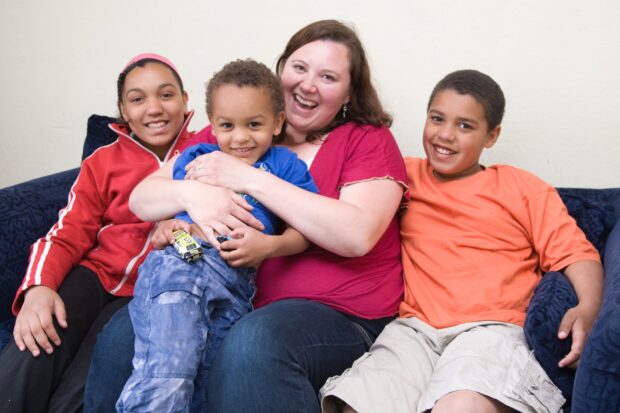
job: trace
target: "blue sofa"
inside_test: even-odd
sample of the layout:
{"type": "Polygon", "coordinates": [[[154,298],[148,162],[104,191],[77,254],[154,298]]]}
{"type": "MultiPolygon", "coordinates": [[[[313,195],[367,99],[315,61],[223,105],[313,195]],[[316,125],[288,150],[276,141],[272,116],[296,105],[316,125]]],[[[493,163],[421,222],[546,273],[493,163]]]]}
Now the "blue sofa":
{"type": "MultiPolygon", "coordinates": [[[[547,273],[537,289],[529,308],[526,323],[526,336],[538,359],[568,400],[565,411],[572,407],[572,412],[620,412],[620,223],[620,188],[604,189],[587,189],[559,188],[558,190],[570,213],[602,255],[606,271],[605,297],[601,313],[590,335],[578,370],[558,369],[557,362],[568,352],[571,340],[559,341],[556,333],[561,317],[567,309],[576,303],[575,293],[565,277],[560,273],[547,273]]],[[[29,247],[36,239],[44,235],[57,219],[57,211],[65,206],[69,190],[80,169],[76,168],[5,188],[0,190],[0,298],[0,349],[10,340],[14,321],[10,308],[16,290],[26,270],[29,247]]],[[[89,118],[82,158],[87,157],[98,147],[112,142],[117,137],[106,125],[113,119],[103,116],[94,115],[89,118]]]]}

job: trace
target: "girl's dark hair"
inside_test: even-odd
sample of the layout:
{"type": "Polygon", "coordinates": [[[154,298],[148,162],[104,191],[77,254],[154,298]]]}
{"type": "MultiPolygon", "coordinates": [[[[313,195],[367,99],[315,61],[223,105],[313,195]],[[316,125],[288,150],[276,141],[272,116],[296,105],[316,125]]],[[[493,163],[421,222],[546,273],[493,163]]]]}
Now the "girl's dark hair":
{"type": "Polygon", "coordinates": [[[316,138],[351,120],[363,124],[370,124],[377,127],[384,126],[391,126],[392,118],[384,109],[371,80],[370,69],[364,49],[358,36],[352,28],[336,20],[321,20],[307,25],[293,35],[286,46],[284,51],[277,60],[276,71],[281,76],[287,60],[296,50],[305,45],[318,40],[327,40],[343,44],[349,50],[350,70],[350,101],[347,105],[346,116],[343,116],[343,108],[339,111],[335,118],[323,129],[311,132],[308,136],[309,140],[316,138]]]}
{"type": "Polygon", "coordinates": [[[126,123],[120,114],[121,112],[120,107],[122,100],[126,78],[131,71],[137,67],[143,67],[150,63],[157,63],[162,65],[166,67],[171,71],[179,86],[182,94],[184,92],[184,88],[183,83],[181,79],[176,70],[164,62],[153,58],[145,58],[132,63],[125,68],[119,75],[117,81],[117,105],[119,112],[118,122],[122,123],[126,123]]]}
{"type": "Polygon", "coordinates": [[[274,115],[284,111],[284,98],[281,84],[278,78],[267,66],[252,59],[246,59],[244,60],[236,60],[229,63],[222,67],[222,69],[214,74],[207,84],[206,91],[206,111],[208,115],[212,115],[213,107],[213,96],[216,89],[224,85],[234,85],[238,87],[243,87],[248,86],[258,88],[263,88],[269,95],[274,115]]]}
{"type": "Polygon", "coordinates": [[[437,83],[432,92],[427,105],[427,113],[430,108],[432,101],[439,92],[446,90],[453,90],[462,95],[471,95],[483,108],[489,131],[501,124],[505,109],[505,97],[499,85],[489,76],[476,70],[468,70],[461,70],[450,73],[437,83]]]}

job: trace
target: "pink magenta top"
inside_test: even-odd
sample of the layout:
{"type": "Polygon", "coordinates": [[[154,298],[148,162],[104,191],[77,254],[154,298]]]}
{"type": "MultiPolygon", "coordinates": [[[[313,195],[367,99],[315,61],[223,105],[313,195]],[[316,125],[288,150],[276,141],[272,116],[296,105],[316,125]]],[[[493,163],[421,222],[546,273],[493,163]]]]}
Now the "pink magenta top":
{"type": "MultiPolygon", "coordinates": [[[[257,308],[275,301],[291,298],[303,298],[317,301],[349,314],[370,319],[391,316],[397,313],[403,290],[400,236],[397,216],[395,216],[374,248],[364,256],[356,258],[347,258],[336,255],[313,244],[304,252],[295,256],[267,259],[260,268],[257,281],[258,288],[254,303],[257,308]]],[[[388,178],[400,183],[406,188],[407,177],[402,156],[394,138],[389,129],[348,123],[332,131],[322,145],[311,166],[310,171],[322,195],[339,199],[340,188],[363,181],[388,178]]]]}

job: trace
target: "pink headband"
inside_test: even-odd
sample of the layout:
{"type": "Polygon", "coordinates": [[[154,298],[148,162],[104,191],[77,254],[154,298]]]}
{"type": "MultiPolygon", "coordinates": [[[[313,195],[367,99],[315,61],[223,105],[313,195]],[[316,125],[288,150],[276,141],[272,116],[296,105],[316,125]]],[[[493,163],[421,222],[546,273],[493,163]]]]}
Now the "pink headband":
{"type": "Polygon", "coordinates": [[[134,57],[126,64],[121,73],[125,71],[129,66],[139,61],[146,59],[150,59],[158,61],[163,63],[167,65],[178,75],[178,71],[174,64],[169,60],[163,56],[153,53],[143,53],[134,57]]]}

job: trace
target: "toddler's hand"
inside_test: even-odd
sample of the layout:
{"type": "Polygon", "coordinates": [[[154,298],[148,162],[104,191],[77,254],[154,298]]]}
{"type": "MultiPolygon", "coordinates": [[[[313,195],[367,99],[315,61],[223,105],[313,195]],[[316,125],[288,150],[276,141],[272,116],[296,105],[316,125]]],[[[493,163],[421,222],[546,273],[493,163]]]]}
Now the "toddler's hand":
{"type": "Polygon", "coordinates": [[[562,319],[558,332],[558,338],[564,340],[572,333],[572,343],[570,352],[558,363],[559,367],[565,367],[576,368],[580,357],[585,346],[585,342],[588,335],[596,318],[598,311],[587,308],[585,305],[580,304],[568,310],[562,319]]]}
{"type": "Polygon", "coordinates": [[[169,219],[171,220],[160,221],[157,225],[155,229],[151,238],[151,241],[155,249],[163,249],[174,242],[174,237],[172,234],[174,230],[178,229],[182,229],[191,234],[191,228],[190,224],[183,220],[177,219],[169,219]]]}
{"type": "Polygon", "coordinates": [[[251,227],[243,227],[234,230],[231,235],[234,239],[221,243],[220,256],[227,261],[230,266],[237,267],[252,267],[257,268],[264,259],[268,257],[271,251],[270,249],[269,236],[251,227]]]}

